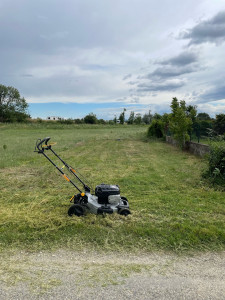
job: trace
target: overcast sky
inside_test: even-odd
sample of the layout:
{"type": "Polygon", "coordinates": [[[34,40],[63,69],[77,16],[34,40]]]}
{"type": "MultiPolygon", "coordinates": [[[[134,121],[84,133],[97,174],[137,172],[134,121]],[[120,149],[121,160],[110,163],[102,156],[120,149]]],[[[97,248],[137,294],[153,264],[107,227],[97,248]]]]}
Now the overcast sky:
{"type": "Polygon", "coordinates": [[[33,117],[45,117],[52,114],[64,117],[81,117],[92,111],[99,117],[110,118],[127,108],[128,113],[132,110],[143,113],[149,111],[162,113],[168,111],[173,96],[185,100],[189,104],[198,105],[198,111],[208,112],[213,116],[217,113],[225,113],[225,0],[217,0],[115,0],[0,0],[0,84],[16,87],[30,104],[30,112],[33,117]]]}

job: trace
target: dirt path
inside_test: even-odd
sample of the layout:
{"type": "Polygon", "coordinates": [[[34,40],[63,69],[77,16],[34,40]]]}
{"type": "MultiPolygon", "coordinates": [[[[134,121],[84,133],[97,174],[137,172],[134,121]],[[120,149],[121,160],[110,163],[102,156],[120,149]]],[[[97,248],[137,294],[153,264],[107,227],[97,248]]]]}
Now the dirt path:
{"type": "Polygon", "coordinates": [[[1,254],[0,269],[0,300],[11,299],[52,299],[56,300],[69,299],[139,299],[225,299],[225,252],[217,254],[213,253],[201,254],[190,256],[179,256],[160,253],[152,254],[133,255],[109,254],[105,255],[97,253],[87,253],[89,252],[76,253],[69,251],[62,250],[52,253],[47,252],[31,253],[20,252],[16,254],[1,254]]]}

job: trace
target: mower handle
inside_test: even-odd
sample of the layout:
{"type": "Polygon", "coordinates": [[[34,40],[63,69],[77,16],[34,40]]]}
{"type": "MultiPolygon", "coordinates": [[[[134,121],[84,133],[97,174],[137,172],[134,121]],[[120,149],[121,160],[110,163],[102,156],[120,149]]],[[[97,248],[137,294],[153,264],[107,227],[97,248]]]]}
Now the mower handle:
{"type": "Polygon", "coordinates": [[[38,151],[43,152],[43,148],[44,148],[42,145],[44,142],[46,146],[48,146],[48,142],[50,139],[50,137],[47,137],[41,140],[42,139],[39,139],[37,140],[35,150],[37,149],[38,151]],[[40,148],[41,145],[41,150],[40,148]]]}

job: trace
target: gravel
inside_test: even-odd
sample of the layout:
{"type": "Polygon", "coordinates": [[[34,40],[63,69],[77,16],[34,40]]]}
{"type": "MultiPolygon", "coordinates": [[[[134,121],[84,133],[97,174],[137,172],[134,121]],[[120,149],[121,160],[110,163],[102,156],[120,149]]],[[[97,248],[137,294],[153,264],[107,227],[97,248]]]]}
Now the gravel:
{"type": "Polygon", "coordinates": [[[0,264],[0,300],[30,299],[34,300],[39,299],[81,299],[119,299],[139,299],[221,299],[225,299],[225,252],[213,253],[196,254],[185,256],[180,256],[173,254],[159,253],[143,254],[137,255],[131,254],[109,253],[105,254],[96,252],[89,253],[88,251],[76,252],[65,250],[60,250],[53,252],[45,252],[31,253],[27,252],[9,253],[2,253],[0,264]]]}

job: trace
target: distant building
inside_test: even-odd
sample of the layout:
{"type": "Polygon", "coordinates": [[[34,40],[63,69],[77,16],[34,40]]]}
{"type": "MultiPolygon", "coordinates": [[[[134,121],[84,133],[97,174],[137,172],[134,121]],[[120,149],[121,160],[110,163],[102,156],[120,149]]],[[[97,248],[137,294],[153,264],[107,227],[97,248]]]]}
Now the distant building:
{"type": "Polygon", "coordinates": [[[48,115],[47,120],[58,121],[63,120],[65,119],[57,116],[49,116],[48,115]]]}

